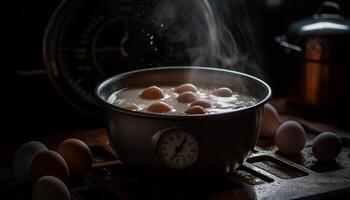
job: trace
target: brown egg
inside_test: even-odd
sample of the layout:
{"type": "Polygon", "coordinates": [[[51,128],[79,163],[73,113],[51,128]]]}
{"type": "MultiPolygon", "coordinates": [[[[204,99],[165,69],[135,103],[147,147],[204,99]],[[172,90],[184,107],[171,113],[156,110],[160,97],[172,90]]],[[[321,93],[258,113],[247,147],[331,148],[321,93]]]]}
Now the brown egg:
{"type": "Polygon", "coordinates": [[[198,91],[196,87],[197,86],[193,86],[195,85],[188,83],[184,83],[186,84],[181,84],[180,86],[176,87],[174,91],[177,93],[181,94],[182,93],[188,91],[195,93],[198,91]]]}
{"type": "Polygon", "coordinates": [[[260,135],[266,137],[273,137],[275,134],[280,124],[280,120],[279,115],[277,111],[273,106],[269,104],[265,104],[264,107],[264,111],[262,121],[262,127],[260,135]]]}
{"type": "Polygon", "coordinates": [[[202,100],[198,100],[190,104],[190,106],[200,106],[204,108],[208,108],[212,107],[213,102],[212,102],[209,100],[204,99],[202,100]]]}
{"type": "Polygon", "coordinates": [[[177,98],[178,101],[182,103],[190,103],[196,101],[196,97],[194,93],[193,92],[187,91],[188,92],[184,92],[180,94],[177,98]]]}
{"type": "Polygon", "coordinates": [[[149,87],[145,89],[141,92],[139,96],[141,97],[139,98],[146,99],[161,99],[165,97],[165,95],[161,88],[160,88],[156,86],[153,86],[149,87]]]}
{"type": "Polygon", "coordinates": [[[172,110],[170,106],[168,104],[161,102],[158,102],[150,104],[147,108],[148,111],[158,113],[163,113],[170,112],[172,110]]]}
{"type": "Polygon", "coordinates": [[[31,173],[32,181],[35,181],[34,182],[41,177],[49,175],[50,176],[54,176],[58,178],[62,181],[67,185],[68,185],[69,181],[69,172],[68,167],[65,161],[62,157],[61,155],[54,151],[50,150],[46,150],[41,152],[36,155],[32,162],[31,169],[31,173]]]}
{"type": "Polygon", "coordinates": [[[69,190],[65,184],[59,179],[53,176],[43,176],[37,180],[33,186],[32,190],[31,199],[34,200],[71,200],[71,198],[69,190]]]}
{"type": "Polygon", "coordinates": [[[205,114],[206,112],[204,108],[200,106],[196,105],[198,106],[193,106],[188,108],[185,112],[187,114],[205,114]]]}
{"type": "Polygon", "coordinates": [[[76,176],[81,176],[85,174],[91,167],[92,163],[92,154],[88,146],[83,141],[76,139],[68,139],[60,143],[60,144],[57,150],[58,153],[63,157],[67,164],[71,175],[76,176]]]}
{"type": "Polygon", "coordinates": [[[219,97],[229,97],[233,95],[233,94],[232,90],[226,87],[220,87],[222,88],[218,88],[214,90],[212,94],[219,97]]]}
{"type": "Polygon", "coordinates": [[[128,110],[132,110],[135,111],[139,109],[139,107],[134,103],[124,103],[120,105],[120,107],[128,110]]]}

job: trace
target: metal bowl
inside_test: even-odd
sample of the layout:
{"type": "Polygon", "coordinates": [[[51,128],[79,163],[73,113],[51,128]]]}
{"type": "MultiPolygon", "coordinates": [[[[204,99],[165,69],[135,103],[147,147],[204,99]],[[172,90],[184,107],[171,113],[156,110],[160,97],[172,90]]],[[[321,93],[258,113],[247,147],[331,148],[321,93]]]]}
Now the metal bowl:
{"type": "Polygon", "coordinates": [[[220,176],[241,165],[252,151],[255,145],[260,131],[263,106],[269,99],[271,95],[271,89],[266,83],[252,76],[243,73],[215,68],[195,67],[162,67],[129,72],[117,75],[104,81],[97,86],[96,93],[99,103],[104,111],[110,141],[116,147],[119,157],[126,165],[139,171],[154,175],[167,176],[220,176]],[[146,113],[128,110],[114,106],[107,102],[108,97],[114,92],[127,87],[136,87],[154,85],[175,85],[189,82],[202,87],[229,87],[240,93],[257,98],[258,102],[252,106],[217,114],[193,115],[173,115],[146,113]],[[195,160],[191,165],[184,167],[168,167],[160,157],[158,143],[163,134],[176,131],[182,131],[193,137],[197,144],[198,150],[195,160]]]}

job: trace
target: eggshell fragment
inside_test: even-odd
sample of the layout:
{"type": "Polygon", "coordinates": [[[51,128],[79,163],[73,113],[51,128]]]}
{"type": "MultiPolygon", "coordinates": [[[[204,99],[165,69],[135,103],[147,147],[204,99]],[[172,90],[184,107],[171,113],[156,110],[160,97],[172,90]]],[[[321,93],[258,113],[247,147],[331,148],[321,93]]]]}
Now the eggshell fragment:
{"type": "Polygon", "coordinates": [[[265,104],[264,107],[264,109],[262,121],[262,128],[260,134],[262,136],[266,137],[270,137],[274,136],[280,124],[280,118],[278,113],[276,109],[270,104],[265,104]]]}
{"type": "Polygon", "coordinates": [[[59,179],[53,176],[42,176],[44,177],[39,178],[35,183],[32,190],[32,200],[71,200],[71,198],[69,190],[65,184],[59,179]]]}
{"type": "Polygon", "coordinates": [[[71,138],[73,139],[68,139],[64,141],[58,146],[57,151],[64,159],[66,162],[68,166],[70,174],[74,176],[81,176],[85,174],[91,167],[92,163],[92,154],[88,146],[83,141],[76,139],[71,138]]]}
{"type": "Polygon", "coordinates": [[[41,177],[48,175],[57,177],[67,185],[69,182],[69,172],[68,167],[65,161],[62,157],[61,155],[54,151],[50,150],[46,150],[41,152],[37,154],[33,160],[31,167],[31,176],[33,181],[35,181],[41,177]]]}
{"type": "Polygon", "coordinates": [[[153,86],[149,87],[145,89],[141,92],[139,96],[141,97],[139,98],[146,99],[161,99],[165,97],[165,95],[161,88],[160,88],[156,86],[153,86]]]}
{"type": "Polygon", "coordinates": [[[196,101],[196,97],[194,93],[192,92],[186,91],[188,92],[184,92],[180,94],[177,98],[178,101],[182,103],[190,103],[196,101]]]}
{"type": "Polygon", "coordinates": [[[190,91],[191,92],[195,93],[199,90],[194,85],[189,83],[184,83],[186,84],[182,84],[174,89],[175,92],[180,94],[184,92],[190,91]]]}
{"type": "Polygon", "coordinates": [[[218,88],[213,91],[212,94],[219,97],[231,97],[233,94],[232,90],[226,87],[220,87],[222,88],[218,88]]]}
{"type": "Polygon", "coordinates": [[[294,155],[299,154],[304,147],[305,146],[306,138],[306,134],[303,128],[298,122],[294,121],[287,121],[283,123],[282,123],[277,130],[275,137],[275,141],[277,146],[281,152],[286,154],[289,155],[294,155]]]}
{"type": "Polygon", "coordinates": [[[29,182],[30,180],[30,170],[32,162],[35,156],[39,153],[48,149],[47,148],[46,146],[40,142],[36,141],[31,141],[22,145],[17,151],[14,157],[13,164],[13,173],[15,177],[24,182],[29,182]]]}
{"type": "Polygon", "coordinates": [[[206,112],[204,108],[200,106],[191,106],[193,107],[189,107],[185,112],[187,114],[205,114],[206,112]]]}
{"type": "Polygon", "coordinates": [[[342,143],[340,137],[334,133],[330,132],[324,132],[320,134],[314,139],[314,141],[312,147],[312,151],[314,156],[316,157],[318,161],[327,162],[332,161],[338,156],[341,151],[342,147],[342,143]]]}
{"type": "Polygon", "coordinates": [[[158,102],[150,104],[147,108],[148,111],[158,113],[164,113],[169,112],[173,109],[167,104],[162,102],[158,102]]]}
{"type": "Polygon", "coordinates": [[[200,106],[204,108],[208,108],[212,107],[213,102],[212,102],[209,100],[204,99],[202,100],[198,100],[190,104],[190,106],[200,106]]]}

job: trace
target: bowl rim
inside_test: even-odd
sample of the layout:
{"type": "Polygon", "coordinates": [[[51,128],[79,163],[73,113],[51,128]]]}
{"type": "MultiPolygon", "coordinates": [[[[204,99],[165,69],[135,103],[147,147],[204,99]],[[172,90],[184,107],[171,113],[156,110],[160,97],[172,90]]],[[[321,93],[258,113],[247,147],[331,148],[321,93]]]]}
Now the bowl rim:
{"type": "Polygon", "coordinates": [[[95,97],[102,107],[110,109],[117,112],[123,112],[121,113],[137,116],[153,118],[173,119],[177,119],[200,118],[206,118],[216,116],[225,116],[229,114],[239,114],[252,111],[265,104],[270,100],[272,95],[272,91],[269,85],[260,79],[254,76],[244,73],[236,71],[213,67],[188,66],[165,66],[163,67],[158,67],[135,70],[115,75],[106,79],[102,80],[95,88],[95,97]],[[246,107],[237,109],[231,111],[219,113],[205,114],[195,114],[177,115],[173,115],[164,113],[160,113],[142,112],[129,110],[119,107],[113,105],[104,100],[101,96],[101,91],[102,89],[116,80],[121,78],[124,76],[129,76],[135,74],[146,72],[162,70],[178,70],[180,69],[193,69],[204,70],[217,71],[234,74],[248,78],[258,82],[264,86],[267,90],[266,96],[257,103],[251,106],[246,107]]]}

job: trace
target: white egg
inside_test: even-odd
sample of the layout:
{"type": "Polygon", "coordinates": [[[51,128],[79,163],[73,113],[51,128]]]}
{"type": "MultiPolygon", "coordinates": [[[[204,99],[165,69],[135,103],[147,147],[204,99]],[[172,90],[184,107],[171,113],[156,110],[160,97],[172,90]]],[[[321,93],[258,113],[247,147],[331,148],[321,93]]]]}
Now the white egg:
{"type": "Polygon", "coordinates": [[[212,94],[219,97],[231,97],[233,94],[232,90],[228,88],[224,87],[220,87],[222,88],[218,88],[213,91],[212,94]]]}
{"type": "Polygon", "coordinates": [[[137,110],[141,108],[136,104],[134,103],[123,102],[123,103],[119,105],[120,107],[125,109],[130,110],[136,111],[137,110]]]}
{"type": "Polygon", "coordinates": [[[71,198],[69,190],[63,182],[59,179],[53,176],[43,176],[35,182],[35,183],[32,190],[32,200],[70,200],[71,198]]]}
{"type": "Polygon", "coordinates": [[[260,135],[266,137],[271,137],[275,135],[276,131],[280,124],[280,118],[278,113],[276,109],[270,104],[265,104],[264,107],[264,111],[262,121],[262,126],[260,135]]]}
{"type": "Polygon", "coordinates": [[[32,162],[35,156],[39,153],[48,149],[47,148],[46,146],[40,142],[36,141],[31,141],[22,145],[17,151],[14,157],[13,164],[13,172],[15,177],[24,182],[29,182],[30,180],[30,170],[32,162]]]}
{"type": "Polygon", "coordinates": [[[312,151],[314,156],[316,157],[318,161],[324,161],[322,162],[332,161],[338,156],[341,151],[342,147],[342,143],[340,137],[334,133],[330,132],[324,132],[320,134],[314,139],[314,141],[312,147],[312,151]]]}
{"type": "Polygon", "coordinates": [[[275,137],[275,141],[277,146],[281,152],[286,154],[289,155],[294,155],[299,154],[304,147],[306,142],[306,135],[305,131],[301,125],[297,122],[295,121],[287,121],[283,123],[282,123],[277,130],[275,137]]]}
{"type": "Polygon", "coordinates": [[[71,175],[77,176],[81,176],[85,174],[87,170],[91,168],[92,162],[92,153],[89,148],[87,144],[80,140],[71,138],[66,140],[61,143],[60,144],[57,150],[58,153],[63,157],[67,164],[71,175]]]}

